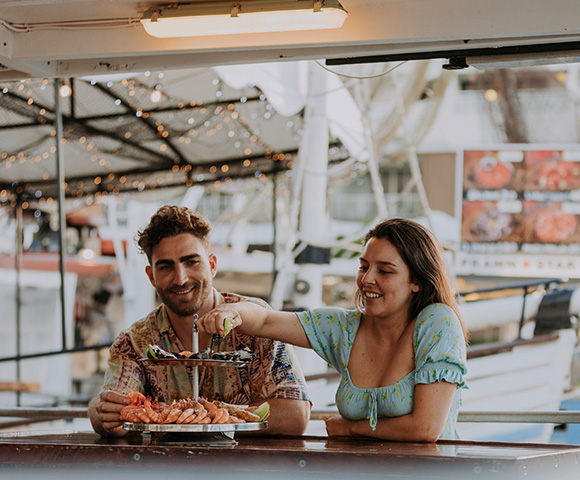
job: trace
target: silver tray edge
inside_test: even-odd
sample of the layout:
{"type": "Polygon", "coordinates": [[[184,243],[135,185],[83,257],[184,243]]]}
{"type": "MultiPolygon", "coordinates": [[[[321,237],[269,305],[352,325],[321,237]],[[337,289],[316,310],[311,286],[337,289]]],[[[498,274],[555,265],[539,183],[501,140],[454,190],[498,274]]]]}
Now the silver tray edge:
{"type": "Polygon", "coordinates": [[[212,359],[141,359],[143,362],[155,365],[179,365],[202,366],[221,366],[225,367],[230,366],[241,367],[250,365],[251,362],[247,361],[222,360],[212,359]]]}
{"type": "Polygon", "coordinates": [[[261,422],[251,422],[235,424],[153,424],[126,422],[122,425],[124,429],[130,431],[172,432],[185,432],[189,433],[202,432],[221,432],[244,431],[257,431],[267,429],[268,423],[266,420],[261,422]]]}

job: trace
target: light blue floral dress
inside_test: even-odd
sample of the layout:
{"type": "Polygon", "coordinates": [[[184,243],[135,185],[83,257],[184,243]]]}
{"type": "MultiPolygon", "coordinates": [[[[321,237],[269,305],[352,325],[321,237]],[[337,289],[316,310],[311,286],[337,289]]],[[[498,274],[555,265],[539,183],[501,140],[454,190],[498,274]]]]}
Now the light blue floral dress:
{"type": "Polygon", "coordinates": [[[413,339],[413,347],[415,355],[415,369],[393,385],[376,388],[358,388],[353,384],[347,367],[352,347],[360,323],[361,313],[355,310],[328,307],[297,313],[299,319],[315,352],[336,369],[342,375],[336,394],[336,403],[339,411],[343,417],[353,420],[369,419],[371,427],[375,429],[378,418],[400,416],[411,413],[413,409],[415,384],[428,384],[441,381],[458,384],[445,427],[439,439],[457,439],[456,424],[459,409],[461,405],[461,389],[467,388],[465,381],[466,369],[466,345],[461,325],[455,313],[448,306],[441,304],[431,304],[420,312],[414,326],[413,339]]]}

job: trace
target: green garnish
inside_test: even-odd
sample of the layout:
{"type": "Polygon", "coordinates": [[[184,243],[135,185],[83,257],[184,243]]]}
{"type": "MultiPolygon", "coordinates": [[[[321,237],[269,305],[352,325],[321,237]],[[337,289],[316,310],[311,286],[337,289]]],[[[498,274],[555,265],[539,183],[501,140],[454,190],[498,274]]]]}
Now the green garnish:
{"type": "Polygon", "coordinates": [[[231,318],[225,318],[224,321],[223,326],[224,324],[224,330],[223,337],[224,337],[229,334],[232,329],[232,325],[233,319],[231,318]]]}
{"type": "Polygon", "coordinates": [[[158,357],[156,354],[155,350],[151,344],[149,344],[146,352],[147,358],[152,359],[158,359],[158,357]]]}

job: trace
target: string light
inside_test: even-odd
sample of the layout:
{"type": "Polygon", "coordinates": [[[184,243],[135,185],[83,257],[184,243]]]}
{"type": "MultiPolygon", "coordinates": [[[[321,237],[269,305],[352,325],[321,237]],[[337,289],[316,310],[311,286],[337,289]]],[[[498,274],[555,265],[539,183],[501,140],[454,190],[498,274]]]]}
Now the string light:
{"type": "MultiPolygon", "coordinates": [[[[252,155],[259,148],[267,147],[258,130],[251,130],[235,108],[235,102],[229,102],[207,108],[202,102],[192,100],[187,102],[179,101],[176,106],[181,110],[189,107],[197,109],[194,115],[188,112],[184,123],[193,128],[180,132],[175,132],[175,127],[171,125],[171,132],[162,119],[156,119],[156,127],[160,138],[176,138],[182,144],[188,145],[199,136],[211,137],[224,134],[238,148],[242,148],[245,155],[252,155]],[[205,126],[202,131],[195,128],[196,122],[205,126]]],[[[175,165],[152,181],[129,181],[126,175],[122,175],[117,179],[116,174],[97,175],[89,183],[75,182],[75,187],[65,186],[66,195],[73,197],[85,197],[88,201],[92,195],[91,186],[97,186],[103,190],[94,194],[97,198],[102,195],[118,192],[121,185],[141,191],[148,188],[158,188],[162,186],[184,185],[189,186],[195,183],[194,178],[199,182],[213,181],[212,176],[228,173],[233,169],[231,164],[196,166],[196,178],[184,173],[192,171],[192,166],[181,162],[180,158],[174,158],[175,165]]],[[[22,164],[27,162],[38,163],[43,160],[52,161],[51,154],[56,154],[56,146],[52,145],[46,151],[30,153],[23,151],[11,155],[4,167],[9,168],[17,161],[22,164]]],[[[88,152],[92,152],[89,159],[103,168],[111,168],[111,163],[94,142],[88,140],[86,136],[82,135],[75,140],[88,152]]],[[[124,79],[117,83],[127,89],[125,98],[134,96],[136,92],[155,94],[151,100],[163,97],[159,84],[153,92],[142,87],[133,79],[124,79]]],[[[255,169],[254,177],[262,180],[266,175],[258,169],[259,164],[244,158],[238,168],[255,169]]],[[[275,161],[290,160],[292,155],[273,154],[271,148],[267,148],[263,158],[275,161]]],[[[147,118],[156,112],[145,112],[142,107],[136,107],[133,114],[137,117],[147,118]]],[[[75,128],[72,126],[67,129],[63,142],[74,142],[75,128]]],[[[32,95],[34,91],[30,86],[26,92],[28,106],[35,103],[32,95]]],[[[34,196],[37,202],[53,201],[48,192],[46,197],[41,193],[42,197],[34,196]]],[[[232,176],[215,180],[217,184],[232,183],[232,176]]],[[[119,134],[127,140],[132,137],[132,132],[128,130],[119,134]]],[[[167,143],[161,143],[158,147],[161,152],[167,151],[169,147],[167,143]]],[[[123,95],[117,97],[111,101],[118,105],[122,103],[123,95]]],[[[269,103],[262,107],[275,115],[275,111],[269,103]]],[[[171,112],[163,118],[168,120],[179,117],[171,112]]],[[[42,175],[43,181],[50,181],[50,174],[46,172],[42,175]]],[[[37,113],[41,116],[46,115],[46,109],[42,107],[37,113]]],[[[0,158],[7,160],[8,152],[1,152],[0,158]]],[[[18,90],[24,91],[24,82],[17,86],[18,90]]],[[[120,122],[124,121],[125,117],[121,115],[116,119],[120,122]]],[[[48,81],[44,78],[41,85],[48,86],[48,81]]],[[[57,131],[51,130],[50,136],[55,137],[57,131]]],[[[107,87],[114,87],[114,82],[108,82],[107,87]]],[[[113,148],[111,155],[120,154],[113,148]]],[[[260,95],[261,101],[266,101],[265,95],[260,95]]],[[[89,84],[96,85],[97,81],[91,80],[89,84]]],[[[83,150],[75,148],[79,155],[83,150]]],[[[247,97],[243,97],[243,103],[247,102],[247,97]]],[[[10,192],[4,198],[10,197],[10,192]]]]}
{"type": "Polygon", "coordinates": [[[70,86],[67,84],[63,84],[59,89],[59,95],[64,98],[68,97],[72,94],[72,90],[70,86]]]}

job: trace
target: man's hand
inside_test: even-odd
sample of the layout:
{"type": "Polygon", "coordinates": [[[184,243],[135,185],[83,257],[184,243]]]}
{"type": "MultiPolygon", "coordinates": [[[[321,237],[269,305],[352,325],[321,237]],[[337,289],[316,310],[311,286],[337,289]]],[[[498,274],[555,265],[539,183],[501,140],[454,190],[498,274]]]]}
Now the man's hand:
{"type": "Polygon", "coordinates": [[[101,392],[98,396],[93,398],[89,404],[88,412],[91,423],[95,432],[103,436],[122,436],[127,433],[122,427],[123,423],[120,419],[120,413],[123,408],[130,403],[129,398],[125,395],[109,390],[101,392]]]}

